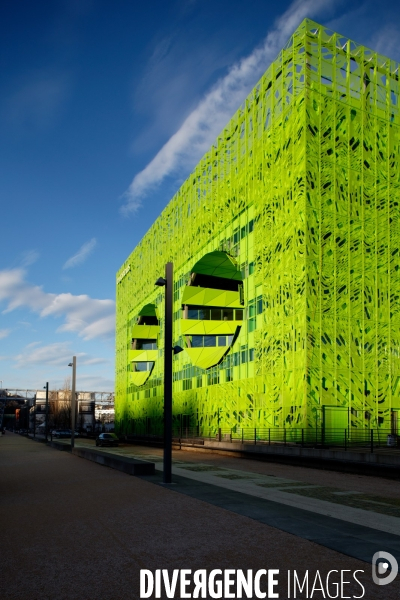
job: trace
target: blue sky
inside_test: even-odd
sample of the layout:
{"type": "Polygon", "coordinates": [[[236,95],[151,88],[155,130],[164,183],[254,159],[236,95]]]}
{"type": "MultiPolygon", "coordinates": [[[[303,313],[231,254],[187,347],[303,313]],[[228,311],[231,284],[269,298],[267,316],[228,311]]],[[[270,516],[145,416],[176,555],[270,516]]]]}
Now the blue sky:
{"type": "Polygon", "coordinates": [[[5,1],[2,5],[0,24],[1,70],[0,111],[1,221],[0,288],[0,379],[7,388],[41,388],[47,380],[52,388],[61,386],[69,371],[67,365],[74,353],[78,357],[77,385],[80,390],[114,390],[114,309],[116,271],[187,176],[302,19],[307,16],[396,60],[400,60],[400,5],[390,2],[323,0],[286,1],[254,0],[154,0],[150,2],[93,0],[5,1]]]}

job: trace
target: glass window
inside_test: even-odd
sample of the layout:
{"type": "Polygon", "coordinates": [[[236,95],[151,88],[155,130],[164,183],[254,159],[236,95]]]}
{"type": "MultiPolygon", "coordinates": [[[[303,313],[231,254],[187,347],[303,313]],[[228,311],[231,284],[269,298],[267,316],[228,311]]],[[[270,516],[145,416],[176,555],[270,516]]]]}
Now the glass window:
{"type": "Polygon", "coordinates": [[[249,349],[249,362],[254,361],[254,348],[250,348],[252,349],[249,349]]]}
{"type": "Polygon", "coordinates": [[[204,338],[204,347],[215,347],[216,345],[216,336],[214,335],[205,335],[204,338]]]}
{"type": "Polygon", "coordinates": [[[227,345],[231,345],[233,341],[233,337],[235,336],[231,335],[229,336],[227,336],[227,345]]]}
{"type": "Polygon", "coordinates": [[[228,321],[233,320],[233,315],[234,311],[235,310],[226,308],[227,309],[223,309],[222,312],[223,320],[227,320],[228,321]]]}
{"type": "Polygon", "coordinates": [[[263,300],[262,296],[258,296],[256,303],[257,303],[257,314],[261,314],[263,311],[263,300]]]}
{"type": "Polygon", "coordinates": [[[191,341],[191,347],[194,348],[202,347],[203,345],[203,336],[199,335],[193,335],[191,341]]]}
{"type": "Polygon", "coordinates": [[[254,262],[250,262],[249,265],[249,275],[252,275],[254,272],[254,262]]]}
{"type": "Polygon", "coordinates": [[[238,308],[235,312],[235,320],[243,320],[243,310],[239,309],[238,308]]]}
{"type": "Polygon", "coordinates": [[[241,239],[242,239],[246,236],[247,232],[246,230],[246,226],[245,226],[241,228],[241,239]]]}
{"type": "Polygon", "coordinates": [[[134,365],[134,371],[139,372],[150,371],[152,368],[154,363],[152,362],[136,362],[132,364],[134,365]]]}
{"type": "Polygon", "coordinates": [[[210,320],[210,309],[205,308],[201,308],[198,312],[199,312],[199,317],[197,317],[201,320],[210,320]]]}
{"type": "Polygon", "coordinates": [[[219,308],[215,308],[211,309],[211,320],[221,320],[221,309],[219,308]]]}
{"type": "Polygon", "coordinates": [[[148,340],[142,339],[138,339],[136,348],[139,350],[152,350],[157,349],[157,347],[156,340],[152,340],[146,339],[148,340]]]}
{"type": "Polygon", "coordinates": [[[190,308],[188,310],[188,319],[195,319],[195,320],[199,319],[199,313],[198,309],[194,309],[190,308]]]}
{"type": "Polygon", "coordinates": [[[228,345],[226,343],[226,336],[218,336],[218,346],[224,346],[228,345]]]}
{"type": "Polygon", "coordinates": [[[248,230],[249,234],[252,233],[252,232],[254,228],[254,220],[251,220],[248,225],[248,230]]]}
{"type": "Polygon", "coordinates": [[[236,245],[239,241],[239,229],[235,230],[235,231],[233,235],[233,244],[236,245]]]}
{"type": "Polygon", "coordinates": [[[256,309],[255,305],[254,300],[249,303],[248,312],[250,318],[254,317],[256,313],[256,309]]]}

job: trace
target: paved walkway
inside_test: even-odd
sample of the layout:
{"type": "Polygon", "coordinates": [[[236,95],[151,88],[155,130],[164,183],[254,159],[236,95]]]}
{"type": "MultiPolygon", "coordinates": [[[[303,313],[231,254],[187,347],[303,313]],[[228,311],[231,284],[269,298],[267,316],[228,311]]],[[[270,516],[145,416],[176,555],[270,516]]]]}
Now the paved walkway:
{"type": "MultiPolygon", "coordinates": [[[[173,474],[227,489],[313,512],[322,515],[331,516],[350,523],[362,525],[380,531],[400,536],[400,482],[383,480],[373,477],[322,472],[318,470],[265,463],[244,459],[225,458],[211,453],[198,453],[177,450],[173,454],[173,474]],[[276,473],[267,473],[274,469],[276,473]],[[364,485],[360,486],[360,479],[364,485]]],[[[162,472],[162,450],[122,444],[119,448],[97,448],[111,454],[150,460],[156,463],[156,469],[162,472]]],[[[78,439],[75,445],[83,447],[94,447],[94,440],[78,439]]]]}
{"type": "MultiPolygon", "coordinates": [[[[363,526],[348,518],[324,517],[309,504],[299,509],[299,502],[327,503],[346,512],[350,509],[380,518],[379,527],[363,527],[370,533],[367,542],[377,550],[393,550],[400,537],[386,531],[390,518],[397,525],[398,517],[394,514],[374,510],[369,497],[364,510],[341,502],[358,494],[340,494],[344,491],[362,492],[357,496],[368,496],[379,481],[386,505],[396,511],[399,483],[358,476],[316,471],[320,480],[315,481],[313,470],[195,453],[176,452],[174,468],[176,485],[168,489],[159,485],[160,477],[142,479],[125,475],[13,434],[8,434],[0,439],[0,476],[1,560],[0,597],[6,599],[118,599],[139,598],[139,569],[206,568],[260,569],[277,568],[286,573],[288,569],[303,573],[308,569],[313,575],[318,568],[322,575],[332,569],[364,570],[363,583],[367,590],[365,598],[390,600],[399,597],[398,582],[382,588],[371,583],[370,565],[303,538],[321,534],[319,518],[330,519],[336,523],[337,531],[351,532],[363,526]],[[298,529],[296,536],[284,530],[290,520],[298,529]],[[315,497],[318,488],[338,499],[315,497]],[[276,527],[267,522],[273,513],[276,527]],[[390,549],[379,544],[386,540],[390,549]],[[305,522],[300,515],[309,515],[305,522]]],[[[128,446],[115,449],[117,453],[153,458],[160,468],[161,451],[128,446]]],[[[280,598],[287,598],[286,579],[280,579],[280,598]]],[[[348,596],[360,595],[359,585],[347,586],[348,596]]],[[[323,598],[322,593],[318,592],[312,597],[323,598]]]]}

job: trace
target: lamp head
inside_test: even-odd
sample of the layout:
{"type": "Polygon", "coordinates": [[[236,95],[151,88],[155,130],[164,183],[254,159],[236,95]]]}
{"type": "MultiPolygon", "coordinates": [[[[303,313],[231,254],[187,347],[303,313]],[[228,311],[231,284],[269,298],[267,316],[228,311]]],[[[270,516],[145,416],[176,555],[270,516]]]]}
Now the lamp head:
{"type": "Polygon", "coordinates": [[[165,286],[167,282],[165,278],[161,277],[160,277],[156,280],[155,285],[157,286],[161,286],[159,287],[165,286]]]}
{"type": "Polygon", "coordinates": [[[73,366],[73,363],[69,363],[68,366],[71,367],[73,366]]]}

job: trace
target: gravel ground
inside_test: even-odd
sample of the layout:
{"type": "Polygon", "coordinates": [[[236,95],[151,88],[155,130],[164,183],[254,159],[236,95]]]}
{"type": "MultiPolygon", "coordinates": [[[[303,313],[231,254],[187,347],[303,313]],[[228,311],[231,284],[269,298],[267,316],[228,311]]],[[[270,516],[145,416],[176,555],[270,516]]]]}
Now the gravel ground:
{"type": "MultiPolygon", "coordinates": [[[[0,519],[1,523],[0,562],[0,596],[2,600],[44,600],[51,599],[110,600],[139,598],[139,569],[254,569],[280,569],[279,598],[288,599],[286,579],[288,569],[301,574],[308,570],[312,581],[318,569],[323,581],[330,570],[363,570],[359,577],[366,589],[365,596],[356,582],[345,586],[345,596],[392,600],[400,598],[398,580],[385,588],[372,584],[369,565],[255,521],[161,487],[47,447],[19,436],[7,433],[0,441],[0,519]]],[[[205,462],[218,461],[218,466],[252,471],[312,482],[343,488],[345,483],[353,489],[364,489],[373,478],[368,478],[203,454],[179,452],[181,459],[205,462]]],[[[325,596],[318,590],[312,597],[318,599],[325,596]]],[[[389,488],[396,483],[377,480],[389,488]]],[[[306,594],[298,594],[297,598],[306,598],[306,594]]]]}

